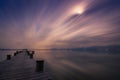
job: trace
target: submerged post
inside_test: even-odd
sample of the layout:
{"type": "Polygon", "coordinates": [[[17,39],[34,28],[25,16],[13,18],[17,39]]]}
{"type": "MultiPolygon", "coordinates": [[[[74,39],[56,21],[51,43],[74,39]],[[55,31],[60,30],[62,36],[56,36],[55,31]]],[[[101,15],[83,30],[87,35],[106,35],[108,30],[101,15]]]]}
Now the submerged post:
{"type": "Polygon", "coordinates": [[[7,60],[10,60],[11,59],[11,55],[7,55],[7,60]]]}
{"type": "Polygon", "coordinates": [[[44,60],[37,60],[36,63],[36,72],[43,72],[44,70],[44,60]]]}

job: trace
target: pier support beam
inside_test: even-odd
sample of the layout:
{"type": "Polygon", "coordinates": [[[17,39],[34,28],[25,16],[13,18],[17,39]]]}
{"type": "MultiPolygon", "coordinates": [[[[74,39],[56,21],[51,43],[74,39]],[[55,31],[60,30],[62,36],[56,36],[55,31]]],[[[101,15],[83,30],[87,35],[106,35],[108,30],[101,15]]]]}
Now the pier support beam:
{"type": "Polygon", "coordinates": [[[10,60],[11,59],[11,55],[7,55],[7,60],[10,60]]]}
{"type": "Polygon", "coordinates": [[[29,54],[30,56],[30,52],[28,51],[26,51],[28,56],[29,54]]]}
{"type": "Polygon", "coordinates": [[[15,57],[17,53],[15,51],[14,55],[15,57]]]}
{"type": "Polygon", "coordinates": [[[43,72],[44,70],[44,60],[37,60],[36,63],[36,72],[43,72]]]}
{"type": "Polygon", "coordinates": [[[32,58],[33,60],[33,54],[29,54],[31,60],[32,58]]]}
{"type": "Polygon", "coordinates": [[[32,51],[32,54],[36,53],[34,52],[36,51],[32,51]]]}

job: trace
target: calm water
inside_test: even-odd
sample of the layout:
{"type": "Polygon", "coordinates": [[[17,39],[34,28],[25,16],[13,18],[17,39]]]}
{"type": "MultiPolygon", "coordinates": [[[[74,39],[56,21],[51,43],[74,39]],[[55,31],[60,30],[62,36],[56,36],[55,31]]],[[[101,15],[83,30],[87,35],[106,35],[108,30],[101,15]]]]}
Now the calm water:
{"type": "MultiPolygon", "coordinates": [[[[46,63],[45,62],[45,66],[49,69],[47,69],[51,75],[52,77],[53,75],[54,80],[120,80],[120,54],[102,53],[93,53],[87,52],[69,51],[62,51],[58,50],[58,51],[43,50],[41,51],[36,51],[36,55],[35,53],[34,57],[36,60],[40,59],[44,59],[46,63]]],[[[13,54],[13,51],[0,51],[0,59],[1,61],[5,59],[7,53],[8,54],[13,54]]]]}

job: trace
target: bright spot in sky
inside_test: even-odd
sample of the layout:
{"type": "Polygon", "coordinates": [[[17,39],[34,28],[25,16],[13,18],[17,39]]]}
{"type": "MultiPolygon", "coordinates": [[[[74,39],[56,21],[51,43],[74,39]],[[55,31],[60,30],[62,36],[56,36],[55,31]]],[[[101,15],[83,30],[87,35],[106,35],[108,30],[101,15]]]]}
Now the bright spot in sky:
{"type": "Polygon", "coordinates": [[[75,8],[75,13],[80,14],[82,14],[84,12],[83,9],[78,7],[79,8],[75,8]]]}
{"type": "Polygon", "coordinates": [[[84,9],[83,6],[75,6],[73,9],[73,14],[83,14],[84,13],[84,9]]]}
{"type": "Polygon", "coordinates": [[[77,11],[78,14],[82,14],[84,12],[80,10],[77,11]]]}
{"type": "MultiPolygon", "coordinates": [[[[113,45],[120,44],[120,37],[119,39],[120,31],[120,25],[119,27],[120,21],[120,12],[118,3],[114,6],[111,2],[112,0],[107,1],[105,0],[52,0],[54,2],[51,2],[51,0],[17,0],[0,0],[0,4],[4,4],[0,6],[0,48],[34,48],[38,49],[65,48],[76,48],[83,47],[96,46],[113,45]],[[109,15],[106,13],[110,11],[109,15]],[[110,5],[105,5],[108,4],[110,5]]],[[[115,0],[115,4],[117,1],[115,0]]]]}

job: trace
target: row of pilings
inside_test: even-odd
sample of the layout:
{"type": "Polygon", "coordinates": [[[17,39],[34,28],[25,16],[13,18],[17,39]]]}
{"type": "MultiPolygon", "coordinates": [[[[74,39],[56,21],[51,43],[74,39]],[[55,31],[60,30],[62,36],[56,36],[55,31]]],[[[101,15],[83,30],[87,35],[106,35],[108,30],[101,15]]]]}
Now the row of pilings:
{"type": "MultiPolygon", "coordinates": [[[[36,60],[36,67],[35,71],[38,72],[44,72],[44,60],[36,60]]],[[[35,53],[35,51],[30,51],[26,49],[24,50],[14,52],[14,57],[21,53],[25,53],[30,57],[28,58],[33,59],[33,57],[35,53]]],[[[7,56],[6,54],[6,59],[9,60],[11,60],[12,56],[13,55],[9,54],[7,56]]]]}

